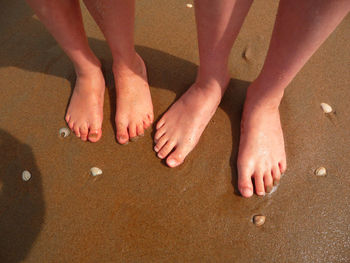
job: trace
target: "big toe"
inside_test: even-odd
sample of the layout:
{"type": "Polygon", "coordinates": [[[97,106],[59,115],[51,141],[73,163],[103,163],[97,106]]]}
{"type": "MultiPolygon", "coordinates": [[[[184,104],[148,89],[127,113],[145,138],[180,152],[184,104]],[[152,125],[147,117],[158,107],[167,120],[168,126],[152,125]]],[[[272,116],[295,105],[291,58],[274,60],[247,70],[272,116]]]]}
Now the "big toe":
{"type": "Polygon", "coordinates": [[[167,159],[166,162],[168,166],[173,168],[178,166],[183,163],[186,157],[189,153],[190,151],[189,147],[179,146],[180,147],[176,147],[175,151],[170,154],[167,159]]]}
{"type": "Polygon", "coordinates": [[[101,139],[102,133],[102,129],[95,126],[96,127],[90,127],[89,133],[88,136],[88,140],[91,142],[96,142],[101,139]]]}

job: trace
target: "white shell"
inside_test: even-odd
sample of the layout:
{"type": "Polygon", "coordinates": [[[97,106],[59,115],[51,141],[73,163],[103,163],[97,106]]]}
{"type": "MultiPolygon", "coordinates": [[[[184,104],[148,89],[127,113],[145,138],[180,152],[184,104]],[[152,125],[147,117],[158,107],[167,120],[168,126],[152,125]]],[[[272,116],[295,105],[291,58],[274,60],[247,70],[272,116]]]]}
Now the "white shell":
{"type": "Polygon", "coordinates": [[[97,167],[92,167],[90,170],[90,174],[93,176],[97,176],[102,174],[103,173],[101,169],[97,167]]]}
{"type": "Polygon", "coordinates": [[[66,137],[70,135],[70,130],[68,128],[64,127],[64,128],[59,129],[59,136],[64,137],[66,137]]]}
{"type": "Polygon", "coordinates": [[[253,222],[256,226],[260,226],[264,224],[266,219],[266,217],[262,215],[255,215],[253,218],[253,222]]]}
{"type": "Polygon", "coordinates": [[[192,8],[193,6],[194,5],[187,3],[189,4],[186,4],[187,9],[188,8],[192,8]]]}
{"type": "Polygon", "coordinates": [[[331,113],[333,110],[331,106],[329,104],[325,103],[321,103],[320,105],[324,113],[331,113]]]}
{"type": "Polygon", "coordinates": [[[327,172],[325,167],[320,167],[315,170],[315,175],[318,176],[326,176],[327,172]]]}
{"type": "Polygon", "coordinates": [[[25,181],[29,181],[31,178],[31,173],[29,171],[25,170],[22,172],[22,180],[25,181]]]}

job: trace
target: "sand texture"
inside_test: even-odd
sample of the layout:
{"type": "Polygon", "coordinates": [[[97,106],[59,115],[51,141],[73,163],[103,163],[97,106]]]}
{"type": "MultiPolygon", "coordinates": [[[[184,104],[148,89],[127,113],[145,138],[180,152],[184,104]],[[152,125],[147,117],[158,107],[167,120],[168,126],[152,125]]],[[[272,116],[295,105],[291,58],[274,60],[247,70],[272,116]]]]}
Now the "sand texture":
{"type": "MultiPolygon", "coordinates": [[[[350,262],[350,110],[350,16],[346,18],[304,67],[287,89],[281,107],[281,114],[286,143],[288,169],[277,191],[262,198],[255,196],[249,199],[241,198],[235,190],[237,182],[236,161],[238,147],[240,117],[246,89],[259,72],[265,57],[277,8],[276,0],[255,0],[232,51],[230,60],[231,82],[220,106],[204,133],[198,145],[180,168],[170,169],[152,151],[154,128],[149,130],[144,137],[123,147],[116,143],[114,126],[115,96],[111,67],[112,61],[106,42],[94,21],[83,6],[84,22],[91,47],[102,61],[106,70],[107,89],[104,110],[103,138],[96,144],[82,142],[72,134],[63,139],[58,136],[58,130],[65,126],[64,116],[75,78],[72,64],[23,0],[0,1],[0,240],[0,262],[287,262],[350,262]],[[320,102],[329,103],[336,112],[330,119],[321,111],[320,102]],[[253,216],[258,214],[266,216],[266,222],[259,228],[252,223],[253,216]],[[322,165],[327,169],[327,176],[314,176],[314,170],[322,165]],[[95,166],[103,170],[103,174],[95,177],[89,175],[90,168],[95,166]],[[32,178],[25,183],[20,175],[24,169],[31,171],[32,178]]],[[[136,38],[137,49],[147,64],[156,120],[189,87],[195,77],[198,60],[193,8],[185,7],[188,2],[180,0],[137,1],[136,38]]]]}

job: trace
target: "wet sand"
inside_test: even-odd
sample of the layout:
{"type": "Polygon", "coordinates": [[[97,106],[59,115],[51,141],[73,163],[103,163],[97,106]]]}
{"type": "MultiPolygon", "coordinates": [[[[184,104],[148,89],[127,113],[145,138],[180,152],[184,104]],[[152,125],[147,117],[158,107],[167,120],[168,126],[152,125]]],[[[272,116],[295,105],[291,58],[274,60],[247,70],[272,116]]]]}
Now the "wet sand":
{"type": "MultiPolygon", "coordinates": [[[[23,0],[6,1],[0,0],[0,114],[0,262],[279,262],[350,262],[350,256],[350,161],[350,113],[349,109],[350,91],[350,32],[348,16],[311,59],[287,89],[281,108],[281,114],[286,143],[288,169],[277,191],[267,196],[244,199],[235,192],[237,176],[235,163],[239,138],[239,122],[246,89],[259,72],[266,54],[277,6],[276,1],[255,0],[232,51],[230,62],[232,79],[220,107],[204,133],[198,145],[180,168],[170,169],[152,151],[152,128],[143,138],[126,146],[117,145],[114,135],[115,94],[111,68],[112,60],[103,36],[84,7],[84,20],[91,47],[102,60],[106,69],[107,88],[104,111],[103,137],[97,144],[85,143],[71,135],[63,139],[58,137],[58,130],[65,125],[64,116],[74,79],[73,66],[23,0]],[[324,115],[320,107],[321,102],[329,103],[336,111],[332,121],[324,115]],[[266,223],[258,228],[252,222],[253,216],[258,214],[266,215],[266,223]],[[101,168],[104,174],[96,177],[89,176],[89,169],[94,166],[101,168]],[[326,177],[315,177],[314,170],[321,166],[327,167],[326,177]],[[33,174],[28,183],[21,180],[21,172],[26,169],[33,174]]],[[[137,49],[147,64],[156,119],[181,95],[194,80],[198,62],[193,8],[186,8],[187,1],[137,1],[136,39],[137,49]]]]}

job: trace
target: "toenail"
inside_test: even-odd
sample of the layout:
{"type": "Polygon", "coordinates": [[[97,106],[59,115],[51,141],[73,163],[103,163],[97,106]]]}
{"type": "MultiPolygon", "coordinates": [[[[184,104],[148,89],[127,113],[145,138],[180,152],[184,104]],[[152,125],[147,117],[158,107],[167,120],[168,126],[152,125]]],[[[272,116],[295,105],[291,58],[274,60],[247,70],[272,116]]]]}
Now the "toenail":
{"type": "Polygon", "coordinates": [[[266,186],[266,192],[269,193],[272,191],[273,187],[271,186],[266,186]]]}
{"type": "Polygon", "coordinates": [[[168,159],[168,164],[171,166],[175,166],[176,165],[176,161],[174,159],[170,159],[169,161],[168,159]]]}
{"type": "Polygon", "coordinates": [[[154,149],[157,153],[159,151],[158,147],[155,146],[154,149]]]}
{"type": "Polygon", "coordinates": [[[88,137],[93,138],[95,138],[99,135],[96,133],[92,133],[88,135],[90,136],[88,137]]]}
{"type": "Polygon", "coordinates": [[[252,194],[252,190],[248,188],[246,188],[242,190],[242,194],[245,196],[251,196],[252,194]]]}
{"type": "Polygon", "coordinates": [[[275,180],[273,184],[275,186],[279,185],[279,180],[275,180]]]}
{"type": "Polygon", "coordinates": [[[256,193],[260,196],[264,196],[266,194],[263,192],[258,192],[256,193]]]}

